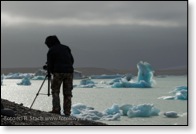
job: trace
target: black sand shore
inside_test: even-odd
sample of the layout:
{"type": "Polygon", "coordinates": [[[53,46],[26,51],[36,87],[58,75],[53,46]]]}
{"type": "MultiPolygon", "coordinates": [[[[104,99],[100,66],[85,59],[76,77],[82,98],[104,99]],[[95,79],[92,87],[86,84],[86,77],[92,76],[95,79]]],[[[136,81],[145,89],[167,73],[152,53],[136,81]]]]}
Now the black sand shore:
{"type": "Polygon", "coordinates": [[[30,109],[27,107],[25,107],[21,104],[17,104],[13,102],[11,102],[7,100],[1,99],[1,103],[3,104],[5,108],[8,108],[14,111],[16,116],[17,117],[12,117],[2,116],[1,114],[1,126],[44,126],[68,126],[69,125],[73,126],[77,125],[82,126],[94,126],[98,125],[98,126],[102,125],[106,125],[106,124],[98,122],[91,121],[78,119],[73,117],[66,117],[55,114],[53,114],[46,112],[38,110],[30,109]]]}

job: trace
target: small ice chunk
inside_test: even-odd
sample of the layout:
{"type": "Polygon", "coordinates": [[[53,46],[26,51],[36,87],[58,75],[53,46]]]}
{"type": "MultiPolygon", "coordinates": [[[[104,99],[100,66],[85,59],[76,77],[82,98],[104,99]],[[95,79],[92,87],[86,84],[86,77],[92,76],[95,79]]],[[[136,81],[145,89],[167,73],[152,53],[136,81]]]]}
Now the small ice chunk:
{"type": "Polygon", "coordinates": [[[127,115],[127,116],[131,118],[134,117],[146,117],[155,116],[159,115],[160,110],[154,107],[153,104],[142,104],[140,105],[134,106],[128,110],[127,115]]]}
{"type": "Polygon", "coordinates": [[[45,76],[35,76],[31,79],[34,80],[44,80],[45,78],[45,76]]]}
{"type": "Polygon", "coordinates": [[[24,77],[20,83],[17,83],[17,85],[25,85],[26,86],[31,85],[30,79],[27,77],[25,77],[25,79],[24,77]]]}
{"type": "Polygon", "coordinates": [[[89,78],[81,80],[79,85],[76,87],[81,88],[91,88],[95,87],[95,82],[94,82],[90,79],[89,78]]]}
{"type": "Polygon", "coordinates": [[[179,117],[177,112],[173,111],[167,111],[169,112],[165,112],[164,115],[167,117],[171,118],[175,118],[179,117]]]}

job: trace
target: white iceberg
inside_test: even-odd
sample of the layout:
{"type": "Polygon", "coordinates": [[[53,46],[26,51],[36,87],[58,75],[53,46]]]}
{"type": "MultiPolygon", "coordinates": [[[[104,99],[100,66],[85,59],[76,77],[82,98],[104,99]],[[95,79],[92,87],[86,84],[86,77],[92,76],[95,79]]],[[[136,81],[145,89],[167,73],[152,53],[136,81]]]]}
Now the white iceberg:
{"type": "Polygon", "coordinates": [[[120,109],[121,109],[124,116],[128,116],[129,118],[138,117],[147,117],[154,116],[158,116],[160,111],[159,109],[155,108],[153,104],[148,104],[132,105],[127,104],[120,107],[120,109]]]}

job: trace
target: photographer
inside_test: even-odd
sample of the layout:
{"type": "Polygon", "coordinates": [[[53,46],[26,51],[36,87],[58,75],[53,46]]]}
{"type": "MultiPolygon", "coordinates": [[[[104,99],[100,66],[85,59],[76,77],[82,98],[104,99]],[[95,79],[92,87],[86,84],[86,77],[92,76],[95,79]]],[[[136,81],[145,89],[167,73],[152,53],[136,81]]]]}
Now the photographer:
{"type": "Polygon", "coordinates": [[[51,83],[52,95],[52,103],[53,107],[51,112],[50,110],[50,113],[60,114],[61,109],[60,104],[60,98],[59,96],[61,84],[63,83],[63,92],[64,100],[63,107],[65,116],[70,116],[71,112],[71,103],[73,84],[73,73],[74,71],[73,66],[74,60],[69,47],[65,45],[62,45],[58,39],[57,36],[53,35],[55,36],[48,36],[45,41],[45,44],[48,46],[49,50],[47,54],[47,66],[48,74],[53,74],[52,85],[51,83]]]}

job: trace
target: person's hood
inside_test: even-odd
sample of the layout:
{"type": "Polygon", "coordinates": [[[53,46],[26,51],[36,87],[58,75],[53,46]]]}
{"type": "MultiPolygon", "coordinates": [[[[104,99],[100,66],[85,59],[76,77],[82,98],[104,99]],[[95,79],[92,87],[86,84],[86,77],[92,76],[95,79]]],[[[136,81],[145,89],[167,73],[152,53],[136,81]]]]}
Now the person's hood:
{"type": "Polygon", "coordinates": [[[51,35],[53,36],[48,36],[45,41],[45,43],[48,47],[49,48],[53,47],[55,45],[60,44],[60,42],[56,35],[51,35]]]}

